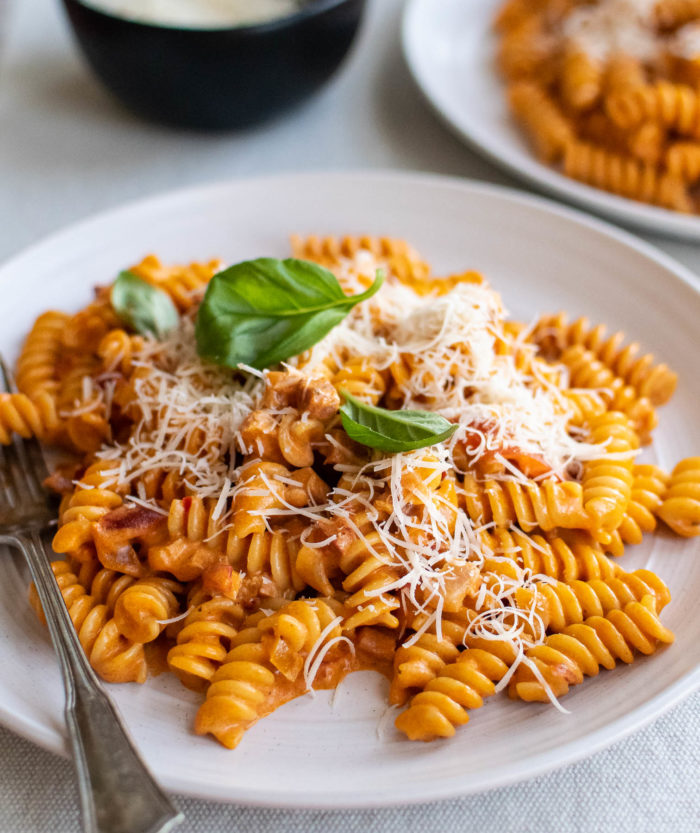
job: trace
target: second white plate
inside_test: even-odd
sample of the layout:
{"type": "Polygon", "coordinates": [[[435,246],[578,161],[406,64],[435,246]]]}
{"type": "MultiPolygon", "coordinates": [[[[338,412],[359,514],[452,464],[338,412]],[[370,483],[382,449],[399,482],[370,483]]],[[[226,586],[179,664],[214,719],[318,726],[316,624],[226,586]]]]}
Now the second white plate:
{"type": "Polygon", "coordinates": [[[540,189],[622,223],[651,232],[695,241],[700,240],[700,216],[686,215],[623,198],[577,182],[538,161],[508,114],[504,85],[495,68],[495,40],[491,25],[495,12],[504,0],[409,0],[405,9],[403,23],[403,48],[408,65],[420,89],[442,119],[469,144],[495,163],[540,189]]]}

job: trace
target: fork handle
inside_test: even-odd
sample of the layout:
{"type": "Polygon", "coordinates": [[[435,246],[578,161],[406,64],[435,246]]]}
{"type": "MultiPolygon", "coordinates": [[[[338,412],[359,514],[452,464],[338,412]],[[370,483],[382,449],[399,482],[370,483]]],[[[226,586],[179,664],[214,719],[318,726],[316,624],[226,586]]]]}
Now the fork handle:
{"type": "Polygon", "coordinates": [[[45,614],[54,647],[58,656],[66,692],[65,716],[76,769],[84,830],[88,833],[165,833],[184,819],[168,797],[160,788],[137,753],[114,706],[104,691],[84,654],[47,558],[47,545],[39,531],[13,536],[10,540],[24,552],[45,614]]]}

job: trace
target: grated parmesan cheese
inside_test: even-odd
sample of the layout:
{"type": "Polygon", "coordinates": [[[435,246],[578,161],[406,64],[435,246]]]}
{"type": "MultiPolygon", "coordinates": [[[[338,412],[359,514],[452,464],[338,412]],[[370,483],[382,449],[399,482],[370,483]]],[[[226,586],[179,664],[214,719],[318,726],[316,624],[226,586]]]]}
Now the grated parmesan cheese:
{"type": "Polygon", "coordinates": [[[700,21],[694,21],[680,28],[679,28],[669,40],[669,48],[672,53],[687,60],[696,60],[700,59],[700,21]]]}
{"type": "Polygon", "coordinates": [[[334,637],[330,639],[327,638],[337,626],[341,624],[343,620],[343,616],[338,616],[330,621],[321,632],[311,648],[308,655],[305,660],[303,668],[303,675],[307,693],[309,693],[314,697],[313,683],[324,658],[328,652],[333,646],[342,642],[346,642],[350,647],[353,654],[355,650],[354,645],[347,637],[340,635],[334,637]]]}
{"type": "MultiPolygon", "coordinates": [[[[539,585],[552,580],[519,567],[513,559],[490,552],[479,535],[493,524],[478,525],[432,488],[459,467],[454,459],[457,447],[468,456],[470,466],[489,453],[503,468],[492,477],[522,483],[531,482],[505,455],[508,448],[541,459],[555,476],[565,479],[580,473],[584,461],[605,455],[605,447],[584,442],[567,426],[572,415],[558,385],[566,382],[566,369],[540,367],[524,333],[509,335],[504,329],[505,313],[499,295],[485,283],[460,283],[446,295],[421,296],[391,277],[372,299],[355,307],[345,320],[303,356],[291,358],[287,366],[311,374],[362,356],[371,368],[384,372],[394,365],[405,370],[395,388],[405,408],[430,409],[460,426],[449,440],[431,448],[374,458],[362,464],[335,464],[342,479],[323,504],[298,507],[284,499],[285,486],[302,486],[294,477],[240,474],[238,453],[255,453],[243,445],[240,429],[244,419],[258,406],[268,374],[243,365],[237,372],[207,364],[197,356],[193,321],[187,317],[165,342],[147,341],[134,358],[133,401],[136,423],[128,441],[104,445],[97,457],[114,462],[112,477],[138,493],[127,500],[154,508],[141,479],[149,472],[175,473],[187,483],[189,493],[214,501],[213,519],[227,520],[236,495],[276,497],[275,506],[252,510],[271,532],[276,519],[305,517],[310,526],[299,535],[302,544],[313,549],[333,544],[335,533],[315,542],[307,539],[313,524],[334,519],[352,531],[378,563],[393,568],[385,584],[365,591],[365,609],[378,611],[398,597],[417,617],[413,634],[402,644],[409,646],[431,629],[442,639],[446,582],[468,563],[478,568],[482,579],[472,603],[473,615],[465,625],[465,643],[470,637],[511,642],[517,661],[498,686],[504,687],[518,665],[527,662],[526,649],[543,640],[547,629],[537,609],[539,585]],[[486,559],[507,562],[513,579],[486,570],[486,559]],[[526,610],[515,605],[516,591],[528,589],[531,602],[526,610]],[[380,513],[374,503],[378,496],[386,497],[390,511],[380,513]]],[[[360,292],[379,264],[369,252],[362,252],[341,266],[338,277],[347,293],[360,292]]],[[[339,616],[324,629],[304,662],[304,682],[309,691],[327,652],[346,636],[328,637],[342,620],[339,616]]],[[[109,377],[109,399],[114,400],[116,379],[109,377]]],[[[275,418],[291,411],[289,407],[270,412],[275,418]]],[[[258,439],[256,452],[262,457],[265,448],[258,439]]],[[[85,388],[84,397],[95,396],[94,388],[85,388]]],[[[339,442],[328,434],[326,440],[337,447],[339,442]]]]}
{"type": "Polygon", "coordinates": [[[256,376],[245,376],[204,362],[197,356],[193,320],[184,317],[180,326],[164,342],[146,341],[142,350],[136,354],[133,363],[138,370],[133,384],[134,406],[138,416],[130,437],[123,443],[113,442],[103,447],[96,456],[104,460],[114,460],[114,479],[123,484],[138,483],[150,471],[175,472],[185,480],[192,492],[203,498],[217,499],[214,518],[222,515],[235,478],[236,454],[240,425],[252,410],[264,383],[256,376]]]}
{"type": "Polygon", "coordinates": [[[660,40],[655,31],[655,10],[658,0],[602,0],[594,5],[584,5],[574,9],[566,18],[563,25],[564,36],[579,47],[582,51],[599,62],[604,62],[612,55],[618,53],[626,54],[644,61],[651,61],[660,53],[660,40]]]}

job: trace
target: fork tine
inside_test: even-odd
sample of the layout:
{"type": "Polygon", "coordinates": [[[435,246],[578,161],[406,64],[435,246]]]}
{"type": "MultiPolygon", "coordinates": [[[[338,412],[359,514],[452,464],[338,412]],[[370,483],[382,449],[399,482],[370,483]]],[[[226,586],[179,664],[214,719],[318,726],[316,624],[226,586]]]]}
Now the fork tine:
{"type": "MultiPolygon", "coordinates": [[[[34,436],[28,439],[18,438],[5,450],[6,461],[17,493],[21,485],[25,486],[34,500],[39,500],[46,496],[42,482],[48,475],[48,471],[40,444],[34,436]]],[[[12,392],[15,387],[13,378],[2,355],[0,353],[0,369],[4,386],[7,392],[12,392]]],[[[8,492],[8,484],[5,482],[5,491],[8,492]]],[[[21,497],[18,493],[14,497],[21,497]]]]}
{"type": "Polygon", "coordinates": [[[28,439],[23,439],[20,443],[28,459],[29,465],[28,471],[37,485],[41,493],[45,495],[43,484],[43,480],[49,476],[49,472],[46,463],[42,448],[39,442],[34,436],[28,439]]]}
{"type": "Polygon", "coordinates": [[[37,441],[32,439],[28,440],[20,438],[13,442],[9,455],[14,465],[16,486],[24,486],[34,501],[38,501],[45,497],[45,493],[41,484],[42,477],[37,473],[34,466],[30,461],[29,449],[31,444],[37,441]]]}
{"type": "Polygon", "coordinates": [[[12,482],[10,476],[10,462],[6,458],[6,454],[3,446],[0,446],[0,496],[7,505],[13,508],[16,506],[16,499],[12,482]]]}
{"type": "MultiPolygon", "coordinates": [[[[6,503],[14,507],[15,505],[15,497],[11,482],[8,477],[9,473],[9,461],[5,461],[5,454],[0,445],[0,491],[6,503]]],[[[2,379],[4,392],[11,392],[11,388],[8,371],[2,355],[0,353],[0,368],[2,379]]]]}
{"type": "MultiPolygon", "coordinates": [[[[16,458],[12,451],[11,446],[2,447],[0,459],[2,465],[0,473],[0,483],[5,501],[12,507],[18,506],[18,496],[16,485],[16,458]]],[[[3,391],[7,393],[12,393],[12,383],[9,371],[2,355],[0,353],[0,369],[2,377],[3,391]]]]}
{"type": "MultiPolygon", "coordinates": [[[[21,460],[17,452],[17,448],[14,442],[4,447],[5,466],[4,466],[7,488],[10,498],[10,504],[16,508],[21,507],[23,503],[27,503],[27,495],[28,489],[23,474],[23,468],[21,460]]],[[[36,500],[35,494],[31,494],[32,501],[36,500]]]]}
{"type": "Polygon", "coordinates": [[[13,383],[11,375],[8,369],[2,354],[0,354],[0,369],[2,374],[5,391],[9,393],[13,392],[13,383]]]}

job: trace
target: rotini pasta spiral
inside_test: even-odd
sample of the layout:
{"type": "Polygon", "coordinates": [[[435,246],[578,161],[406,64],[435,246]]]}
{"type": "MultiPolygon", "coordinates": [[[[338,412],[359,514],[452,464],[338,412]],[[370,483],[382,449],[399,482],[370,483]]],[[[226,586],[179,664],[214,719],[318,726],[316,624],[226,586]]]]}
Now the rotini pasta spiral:
{"type": "Polygon", "coordinates": [[[133,583],[119,596],[114,609],[114,621],[120,633],[134,642],[146,643],[154,640],[159,636],[166,624],[166,620],[175,616],[179,610],[179,603],[176,595],[182,592],[181,585],[169,579],[161,577],[150,577],[145,579],[140,579],[133,583]]]}
{"type": "MultiPolygon", "coordinates": [[[[367,236],[357,237],[345,236],[340,238],[311,236],[304,238],[293,235],[290,242],[294,257],[313,261],[335,272],[343,284],[343,275],[337,272],[350,262],[358,260],[358,253],[368,253],[387,269],[389,273],[400,281],[409,285],[419,283],[430,275],[431,268],[406,241],[384,237],[375,237],[367,236]]],[[[369,281],[372,276],[369,272],[365,276],[369,281]]]]}
{"type": "Polygon", "coordinates": [[[513,530],[495,529],[491,532],[483,532],[482,536],[488,548],[501,557],[510,559],[534,575],[540,574],[566,582],[570,582],[579,579],[586,581],[594,579],[608,580],[616,574],[617,568],[601,550],[598,544],[585,533],[574,532],[560,535],[553,533],[555,537],[547,538],[537,535],[528,535],[515,527],[513,530]]]}
{"type": "Polygon", "coordinates": [[[665,162],[670,174],[690,184],[695,184],[700,178],[700,142],[675,142],[666,150],[665,162]]]}
{"type": "MultiPolygon", "coordinates": [[[[272,708],[270,695],[276,685],[277,677],[268,659],[267,652],[261,643],[257,641],[238,644],[230,650],[221,666],[216,670],[207,689],[206,700],[198,710],[195,721],[195,733],[200,734],[212,733],[225,747],[232,749],[239,743],[245,731],[272,708]]],[[[259,630],[256,634],[261,637],[259,630]]]]}
{"type": "Polygon", "coordinates": [[[70,414],[66,420],[65,429],[67,444],[70,448],[79,452],[90,453],[97,451],[103,442],[109,438],[109,424],[101,408],[83,413],[70,414]]]}
{"type": "Polygon", "coordinates": [[[386,591],[398,577],[398,571],[387,563],[388,555],[380,536],[367,520],[355,519],[357,526],[362,532],[362,537],[357,537],[340,556],[339,567],[345,575],[342,584],[343,589],[350,594],[345,603],[347,607],[356,610],[344,623],[344,629],[350,630],[362,626],[379,625],[390,628],[398,628],[399,622],[393,612],[399,607],[399,600],[386,591]]]}
{"type": "Polygon", "coordinates": [[[569,424],[571,427],[582,428],[587,427],[591,420],[605,412],[606,408],[605,401],[597,390],[562,390],[562,405],[564,409],[570,412],[571,416],[569,424]]]}
{"type": "Polygon", "coordinates": [[[484,699],[495,694],[495,683],[501,680],[508,671],[508,665],[495,654],[483,649],[469,648],[460,655],[455,662],[444,666],[433,679],[428,682],[423,690],[413,697],[408,708],[396,718],[395,726],[411,740],[428,741],[438,737],[451,737],[455,732],[455,726],[465,724],[469,719],[468,710],[482,707],[484,699]]]}
{"type": "Polygon", "coordinates": [[[19,391],[32,398],[42,393],[48,394],[55,398],[59,392],[58,363],[62,348],[62,337],[69,318],[65,313],[50,311],[39,316],[27,337],[17,362],[16,373],[16,381],[19,391]]]}
{"type": "MultiPolygon", "coordinates": [[[[81,644],[93,669],[107,682],[144,682],[147,675],[143,646],[127,639],[120,634],[111,616],[110,608],[93,595],[89,595],[65,561],[54,561],[51,565],[65,603],[81,644]]],[[[44,618],[33,586],[30,590],[30,600],[37,613],[44,618]]],[[[114,587],[116,583],[114,573],[110,578],[114,587]]],[[[122,581],[120,589],[124,592],[125,586],[122,581]]],[[[104,590],[105,581],[103,577],[101,584],[104,590]]]]}
{"type": "Polygon", "coordinates": [[[107,462],[95,462],[86,469],[67,505],[63,510],[59,519],[59,528],[53,539],[52,546],[56,553],[77,553],[84,545],[93,543],[93,523],[113,509],[121,505],[124,497],[114,488],[108,488],[114,484],[113,465],[107,462]]]}
{"type": "Polygon", "coordinates": [[[255,533],[243,539],[229,539],[229,543],[234,543],[234,547],[228,546],[229,561],[235,568],[245,572],[250,576],[267,575],[274,584],[278,595],[282,596],[300,592],[308,583],[298,570],[298,557],[301,547],[299,540],[290,530],[278,530],[273,532],[255,533]]]}
{"type": "MultiPolygon", "coordinates": [[[[616,332],[606,337],[605,325],[592,326],[586,317],[569,322],[565,313],[541,316],[529,337],[552,358],[559,358],[567,348],[577,346],[584,349],[601,362],[616,376],[635,389],[639,397],[646,397],[655,406],[665,404],[672,396],[677,383],[677,375],[664,364],[655,364],[653,354],[639,354],[640,346],[635,342],[623,346],[625,338],[624,333],[616,332]]],[[[570,366],[575,366],[575,357],[581,357],[580,351],[568,353],[570,366]]]]}
{"type": "Polygon", "coordinates": [[[351,395],[375,405],[385,393],[386,385],[383,375],[365,357],[356,357],[345,362],[342,366],[332,377],[331,382],[338,391],[347,390],[351,395]]]}
{"type": "Polygon", "coordinates": [[[575,110],[586,110],[594,105],[601,92],[603,74],[600,63],[591,58],[587,53],[575,48],[567,47],[564,52],[561,69],[560,82],[562,99],[569,108],[575,110]]]}
{"type": "Polygon", "coordinates": [[[154,255],[148,255],[137,265],[129,270],[139,277],[168,293],[180,311],[185,311],[191,308],[198,296],[215,273],[223,267],[222,261],[214,260],[207,263],[194,263],[182,266],[166,266],[154,255]]]}
{"type": "MultiPolygon", "coordinates": [[[[258,719],[304,691],[314,681],[308,680],[297,671],[299,657],[303,663],[311,656],[310,651],[318,646],[320,640],[314,635],[324,636],[324,645],[331,646],[333,640],[340,637],[340,633],[333,630],[336,613],[335,605],[328,600],[298,600],[284,605],[272,616],[266,617],[258,613],[248,619],[246,625],[231,642],[233,646],[211,680],[204,703],[198,711],[195,722],[195,730],[198,734],[213,733],[224,746],[232,748],[237,745],[245,731],[258,719]],[[293,645],[300,654],[296,658],[289,653],[293,645]],[[279,671],[272,662],[279,663],[289,676],[279,671]],[[270,651],[274,654],[271,662],[270,651]]],[[[340,662],[341,673],[351,670],[341,655],[340,662]]]]}
{"type": "Polygon", "coordinates": [[[470,473],[464,477],[463,489],[460,494],[460,500],[466,513],[473,521],[483,524],[492,523],[497,527],[508,528],[516,522],[524,531],[529,532],[537,528],[546,531],[551,531],[558,527],[569,528],[580,528],[586,526],[582,485],[574,481],[557,482],[551,479],[540,483],[532,482],[526,485],[520,482],[491,480],[479,481],[470,473]]]}
{"type": "Polygon", "coordinates": [[[394,656],[394,666],[389,695],[389,702],[394,705],[402,705],[407,702],[412,693],[416,693],[424,688],[446,664],[455,660],[459,654],[458,648],[447,638],[439,639],[435,633],[424,632],[410,645],[403,645],[398,648],[394,656]]]}
{"type": "Polygon", "coordinates": [[[570,375],[570,385],[580,388],[596,388],[610,409],[628,414],[642,443],[649,442],[651,432],[658,422],[657,414],[647,397],[639,397],[635,389],[618,376],[591,352],[579,344],[566,348],[561,356],[562,363],[568,367],[570,375]]]}
{"type": "Polygon", "coordinates": [[[652,597],[646,597],[640,601],[631,602],[622,610],[612,610],[605,617],[596,616],[566,628],[561,633],[548,636],[542,644],[529,649],[526,653],[527,664],[520,667],[509,684],[509,695],[523,700],[547,702],[550,693],[558,697],[568,692],[570,686],[580,684],[585,676],[596,676],[601,666],[608,669],[614,668],[618,660],[629,664],[634,660],[634,650],[644,654],[652,654],[659,645],[671,643],[674,638],[672,633],[660,623],[652,597]],[[537,678],[530,668],[533,664],[538,670],[537,678]]]}
{"type": "Polygon", "coordinates": [[[57,440],[61,424],[56,408],[56,402],[50,394],[43,392],[32,398],[23,393],[0,393],[0,445],[10,444],[14,432],[25,439],[34,436],[40,439],[51,442],[57,440]]]}
{"type": "Polygon", "coordinates": [[[132,361],[134,354],[143,348],[144,341],[141,336],[128,334],[125,330],[120,328],[109,331],[101,340],[97,349],[97,353],[102,362],[103,369],[107,372],[118,371],[124,375],[129,374],[132,368],[132,361]]]}
{"type": "Polygon", "coordinates": [[[628,418],[623,413],[611,411],[600,416],[591,423],[590,440],[595,444],[607,443],[604,457],[585,463],[582,481],[584,509],[590,519],[590,528],[593,535],[603,540],[622,523],[630,501],[633,481],[633,454],[640,444],[628,418]],[[609,454],[620,455],[615,459],[610,459],[609,454]]]}
{"type": "Polygon", "coordinates": [[[565,152],[573,143],[573,131],[571,123],[548,95],[537,85],[523,80],[510,86],[508,92],[511,110],[522,123],[538,155],[546,161],[555,161],[561,158],[565,152]]]}
{"type": "Polygon", "coordinates": [[[263,634],[262,641],[267,648],[270,662],[284,677],[293,682],[298,678],[303,669],[305,659],[317,642],[324,634],[328,640],[338,638],[342,633],[340,623],[343,617],[340,606],[331,600],[317,599],[310,600],[302,599],[291,602],[279,611],[260,621],[258,626],[263,634]]]}
{"type": "Polygon", "coordinates": [[[644,534],[652,532],[656,529],[656,515],[668,490],[669,476],[657,466],[645,464],[646,465],[635,465],[632,470],[633,480],[629,504],[618,530],[621,541],[627,544],[640,544],[644,534]]]}
{"type": "Polygon", "coordinates": [[[123,574],[113,570],[102,568],[97,571],[89,586],[90,590],[90,595],[100,604],[105,605],[110,616],[113,615],[117,600],[125,590],[133,584],[136,580],[133,576],[123,574]]]}
{"type": "Polygon", "coordinates": [[[299,467],[308,467],[314,464],[314,449],[322,442],[325,432],[324,425],[320,420],[309,418],[296,412],[291,412],[283,415],[280,421],[277,435],[277,439],[282,457],[288,464],[299,467]]]}
{"type": "MultiPolygon", "coordinates": [[[[61,413],[67,416],[72,411],[85,408],[94,397],[93,377],[99,373],[101,366],[99,358],[91,351],[84,351],[74,350],[65,359],[65,366],[61,374],[61,381],[58,399],[58,406],[61,413]]],[[[96,400],[93,405],[97,407],[96,400]]]]}
{"type": "Polygon", "coordinates": [[[305,502],[314,495],[309,495],[304,487],[316,488],[321,481],[317,476],[305,484],[295,478],[290,470],[283,465],[270,462],[255,460],[242,467],[239,483],[234,494],[232,513],[233,530],[239,538],[244,538],[250,534],[263,533],[267,528],[265,520],[266,513],[284,508],[290,486],[297,492],[303,493],[305,502]],[[295,485],[300,482],[301,487],[295,485]]]}
{"type": "Polygon", "coordinates": [[[96,299],[74,315],[70,317],[62,333],[62,342],[72,362],[93,355],[101,339],[108,331],[118,327],[120,323],[110,303],[108,290],[97,288],[96,293],[96,299]]]}
{"type": "Polygon", "coordinates": [[[102,363],[91,345],[88,349],[77,347],[63,357],[59,393],[57,404],[59,414],[66,422],[65,431],[68,444],[76,451],[90,454],[97,451],[103,442],[109,438],[111,431],[111,426],[107,417],[103,398],[94,380],[100,373],[102,363]]]}
{"type": "Polygon", "coordinates": [[[683,180],[667,173],[660,173],[653,165],[639,161],[631,156],[611,152],[603,148],[581,141],[570,140],[563,148],[563,171],[567,176],[606,191],[636,200],[683,212],[692,211],[692,203],[687,193],[683,180]]]}
{"type": "Polygon", "coordinates": [[[223,523],[219,515],[215,516],[217,501],[211,500],[205,500],[197,496],[189,496],[182,499],[175,499],[170,504],[167,525],[169,535],[173,538],[185,538],[190,541],[197,542],[205,542],[215,548],[220,545],[223,523]]]}
{"type": "Polygon", "coordinates": [[[700,534],[700,457],[691,457],[685,459],[675,466],[668,483],[668,489],[660,506],[656,511],[657,516],[676,533],[684,537],[690,537],[700,534]]]}
{"type": "Polygon", "coordinates": [[[533,604],[547,629],[555,633],[563,631],[568,625],[579,623],[592,616],[605,616],[609,611],[621,609],[630,602],[639,601],[646,596],[653,597],[658,612],[670,601],[670,594],[665,584],[652,573],[641,570],[632,573],[618,572],[614,577],[604,580],[596,579],[585,581],[578,580],[570,582],[537,583],[534,589],[522,588],[516,591],[518,606],[526,610],[533,604]]]}
{"type": "Polygon", "coordinates": [[[241,605],[225,597],[218,596],[207,600],[192,609],[185,618],[176,638],[176,644],[169,650],[167,658],[168,666],[189,689],[202,690],[211,679],[214,673],[224,660],[243,621],[244,613],[241,605]]]}
{"type": "Polygon", "coordinates": [[[697,93],[691,86],[660,80],[653,83],[610,94],[606,102],[607,111],[611,119],[622,128],[632,127],[644,120],[658,119],[665,126],[684,136],[700,137],[700,99],[697,93]]]}
{"type": "MultiPolygon", "coordinates": [[[[645,164],[658,165],[664,155],[667,139],[667,130],[656,122],[650,122],[644,122],[636,128],[632,130],[626,138],[625,144],[630,154],[645,164]]],[[[673,171],[669,171],[670,176],[676,176],[673,171]]]]}

